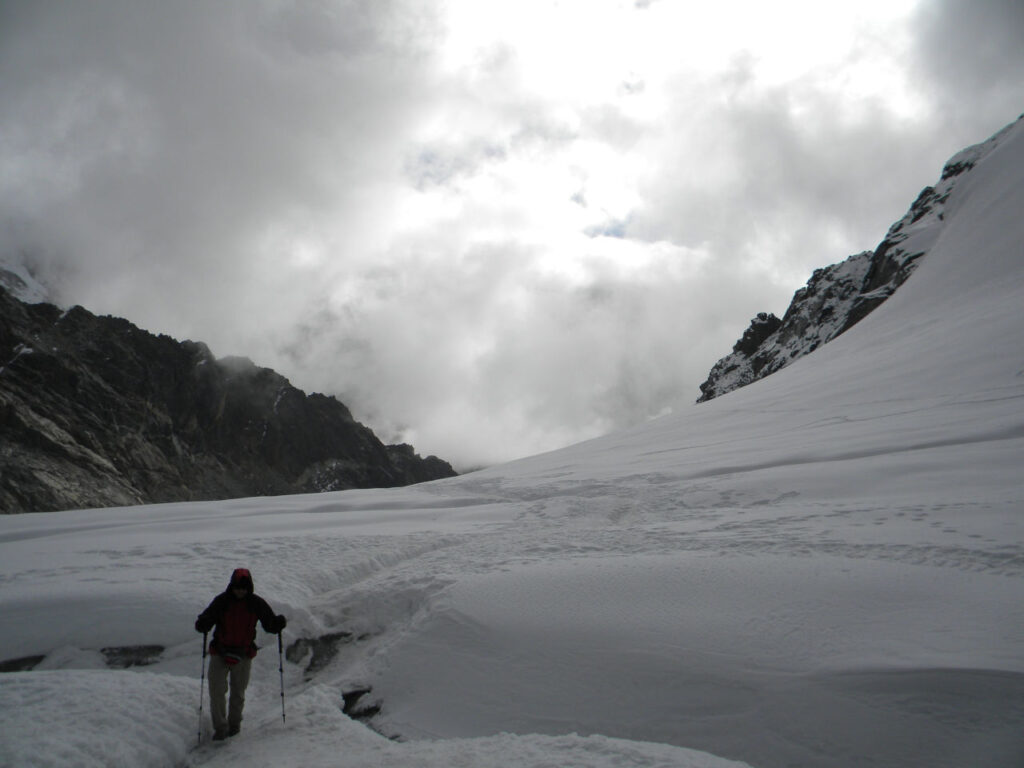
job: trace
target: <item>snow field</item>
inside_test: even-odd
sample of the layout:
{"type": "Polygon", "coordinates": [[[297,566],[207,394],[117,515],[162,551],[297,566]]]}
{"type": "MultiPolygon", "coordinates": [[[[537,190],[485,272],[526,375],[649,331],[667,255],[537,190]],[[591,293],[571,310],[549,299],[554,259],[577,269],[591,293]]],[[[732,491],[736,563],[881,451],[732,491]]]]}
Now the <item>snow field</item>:
{"type": "Polygon", "coordinates": [[[4,765],[49,767],[112,768],[205,766],[250,768],[259,765],[318,765],[405,766],[420,768],[502,764],[517,768],[538,768],[552,765],[552,759],[562,766],[643,766],[651,768],[725,768],[738,765],[688,750],[653,744],[637,744],[599,737],[524,738],[505,734],[492,738],[430,743],[400,744],[389,741],[342,715],[330,690],[315,685],[289,701],[287,726],[280,721],[280,712],[264,711],[243,738],[218,746],[209,741],[208,724],[204,723],[206,745],[194,750],[197,725],[198,682],[175,675],[128,672],[65,670],[10,674],[0,686],[0,704],[7,736],[0,752],[4,765]]]}

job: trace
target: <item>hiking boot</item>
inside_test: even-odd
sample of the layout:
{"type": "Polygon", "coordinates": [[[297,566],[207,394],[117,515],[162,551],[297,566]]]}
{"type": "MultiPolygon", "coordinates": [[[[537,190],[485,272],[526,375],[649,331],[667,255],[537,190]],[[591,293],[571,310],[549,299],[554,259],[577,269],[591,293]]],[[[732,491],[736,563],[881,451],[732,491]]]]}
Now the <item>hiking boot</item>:
{"type": "Polygon", "coordinates": [[[227,734],[228,738],[229,737],[236,735],[240,732],[240,725],[233,725],[229,727],[227,734]]]}
{"type": "Polygon", "coordinates": [[[217,729],[219,730],[215,730],[212,739],[214,741],[219,741],[223,740],[227,737],[228,733],[221,729],[217,729]]]}

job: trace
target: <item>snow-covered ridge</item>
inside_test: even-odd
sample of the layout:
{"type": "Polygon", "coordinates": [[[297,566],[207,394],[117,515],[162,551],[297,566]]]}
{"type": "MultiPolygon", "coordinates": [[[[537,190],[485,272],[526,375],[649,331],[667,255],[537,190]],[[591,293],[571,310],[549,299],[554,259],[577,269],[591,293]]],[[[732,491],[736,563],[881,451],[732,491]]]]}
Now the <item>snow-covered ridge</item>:
{"type": "Polygon", "coordinates": [[[933,186],[925,187],[903,217],[892,225],[877,249],[852,255],[844,261],[815,271],[805,287],[797,290],[782,320],[773,314],[761,313],[753,320],[730,354],[720,359],[700,386],[702,394],[697,402],[705,402],[770,375],[814,351],[854,326],[891,296],[908,278],[931,248],[944,224],[946,203],[961,180],[1009,135],[1011,124],[983,142],[960,151],[945,164],[939,181],[933,186]]]}

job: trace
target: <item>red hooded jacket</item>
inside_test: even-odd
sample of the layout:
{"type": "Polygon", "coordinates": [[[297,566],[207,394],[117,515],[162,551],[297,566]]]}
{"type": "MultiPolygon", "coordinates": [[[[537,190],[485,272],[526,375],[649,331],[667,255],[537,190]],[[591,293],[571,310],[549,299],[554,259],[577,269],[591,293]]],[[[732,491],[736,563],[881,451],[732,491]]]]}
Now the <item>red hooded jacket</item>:
{"type": "Polygon", "coordinates": [[[278,633],[283,627],[283,616],[276,616],[266,601],[254,593],[252,576],[247,569],[238,568],[233,573],[227,589],[215,597],[208,607],[198,616],[195,626],[198,631],[206,633],[213,627],[214,634],[209,653],[222,656],[227,660],[243,658],[253,658],[257,652],[255,641],[257,620],[268,633],[278,633]],[[238,598],[232,590],[239,587],[247,589],[244,597],[238,598]]]}

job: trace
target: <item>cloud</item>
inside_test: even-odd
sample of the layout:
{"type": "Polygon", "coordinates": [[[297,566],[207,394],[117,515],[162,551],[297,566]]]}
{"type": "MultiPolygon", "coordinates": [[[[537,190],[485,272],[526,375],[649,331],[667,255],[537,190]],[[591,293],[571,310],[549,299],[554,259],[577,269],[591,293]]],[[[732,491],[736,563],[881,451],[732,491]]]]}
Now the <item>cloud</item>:
{"type": "Polygon", "coordinates": [[[507,152],[504,146],[481,137],[465,146],[440,141],[418,147],[414,156],[406,160],[405,171],[413,186],[419,191],[424,191],[432,186],[443,186],[451,184],[461,177],[476,175],[485,163],[506,159],[507,152]]]}
{"type": "Polygon", "coordinates": [[[875,245],[951,154],[1013,120],[1024,102],[1019,3],[930,3],[737,5],[731,15],[674,3],[345,0],[182,2],[100,0],[88,3],[5,3],[0,11],[0,251],[29,255],[67,301],[126,317],[149,330],[206,341],[217,355],[243,355],[278,370],[304,389],[335,394],[382,436],[470,467],[556,447],[691,404],[711,364],[729,350],[756,311],[781,311],[813,269],[875,245]],[[992,44],[978,47],[958,38],[961,29],[992,44]]]}
{"type": "Polygon", "coordinates": [[[1007,111],[1024,112],[1024,5],[1016,0],[935,0],[920,5],[914,22],[918,31],[915,48],[917,71],[940,108],[938,113],[950,129],[959,132],[976,130],[979,123],[989,126],[986,130],[993,132],[1008,120],[1007,111]]]}
{"type": "Polygon", "coordinates": [[[706,374],[705,362],[721,353],[720,341],[693,329],[719,324],[732,335],[730,305],[740,295],[750,302],[760,293],[756,279],[727,281],[732,294],[709,308],[705,296],[721,292],[726,280],[697,255],[669,246],[634,254],[637,264],[627,269],[616,249],[637,248],[625,242],[607,241],[607,255],[597,253],[579,263],[574,275],[547,270],[543,251],[511,241],[469,246],[457,262],[439,261],[414,250],[388,260],[388,268],[371,269],[351,280],[346,291],[289,352],[293,367],[315,372],[314,389],[345,383],[342,400],[373,406],[363,413],[387,439],[430,444],[463,467],[507,459],[511,449],[517,455],[542,450],[637,423],[695,399],[679,381],[706,374]]]}
{"type": "Polygon", "coordinates": [[[937,175],[938,164],[930,147],[921,141],[920,120],[903,120],[877,105],[865,104],[847,114],[838,96],[807,83],[775,88],[733,88],[719,79],[690,88],[692,97],[679,106],[689,114],[693,103],[700,103],[701,110],[691,116],[677,115],[671,122],[675,132],[649,151],[662,159],[661,167],[644,179],[643,206],[632,213],[629,233],[647,240],[665,239],[690,246],[710,245],[726,270],[758,267],[788,285],[807,278],[811,270],[875,245],[921,187],[937,175]]]}
{"type": "Polygon", "coordinates": [[[102,309],[137,305],[155,308],[140,319],[163,327],[181,327],[194,312],[205,313],[209,325],[273,299],[273,286],[288,269],[289,247],[299,241],[316,250],[362,246],[391,203],[380,182],[398,173],[396,145],[404,140],[400,127],[417,112],[417,68],[425,54],[391,18],[397,15],[394,3],[301,4],[249,3],[188,4],[111,2],[24,6],[16,24],[5,26],[2,98],[7,107],[4,143],[20,165],[2,195],[9,213],[5,231],[28,237],[42,260],[60,265],[68,283],[66,293],[102,309]]]}

